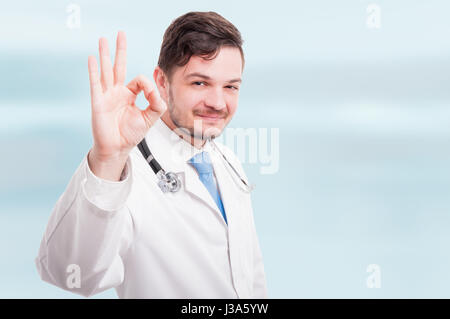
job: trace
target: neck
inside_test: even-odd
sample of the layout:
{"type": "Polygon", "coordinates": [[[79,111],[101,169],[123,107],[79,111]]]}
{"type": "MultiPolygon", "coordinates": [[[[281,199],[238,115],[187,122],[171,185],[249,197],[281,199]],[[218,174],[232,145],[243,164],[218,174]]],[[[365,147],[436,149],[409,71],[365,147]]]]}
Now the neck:
{"type": "MultiPolygon", "coordinates": [[[[193,146],[198,149],[200,149],[205,145],[206,141],[202,139],[196,138],[185,132],[187,131],[178,128],[171,120],[169,116],[162,116],[161,119],[165,124],[181,138],[192,145],[193,146]]],[[[163,115],[167,115],[167,111],[166,113],[163,115]]]]}

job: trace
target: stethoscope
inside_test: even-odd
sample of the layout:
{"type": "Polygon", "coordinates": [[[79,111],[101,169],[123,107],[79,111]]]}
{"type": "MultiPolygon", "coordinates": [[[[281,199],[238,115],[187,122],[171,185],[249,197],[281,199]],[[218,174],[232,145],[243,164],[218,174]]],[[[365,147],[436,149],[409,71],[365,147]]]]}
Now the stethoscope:
{"type": "MultiPolygon", "coordinates": [[[[154,157],[151,152],[144,138],[137,146],[140,151],[145,159],[148,163],[154,172],[158,179],[158,185],[163,193],[172,192],[174,193],[180,190],[181,186],[181,182],[179,178],[176,173],[170,172],[166,172],[160,165],[154,157]]],[[[249,193],[254,189],[255,185],[249,185],[249,183],[245,181],[220,150],[216,145],[212,139],[209,140],[214,149],[220,153],[223,159],[227,162],[229,166],[240,181],[241,182],[236,181],[229,169],[227,170],[232,178],[240,188],[242,190],[249,193]]]]}

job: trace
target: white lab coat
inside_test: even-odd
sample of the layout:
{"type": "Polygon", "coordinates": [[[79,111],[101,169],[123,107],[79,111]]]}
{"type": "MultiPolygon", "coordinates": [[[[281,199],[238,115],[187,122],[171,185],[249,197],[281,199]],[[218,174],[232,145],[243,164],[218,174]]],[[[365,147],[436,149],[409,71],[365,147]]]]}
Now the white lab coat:
{"type": "MultiPolygon", "coordinates": [[[[40,277],[45,281],[62,288],[84,296],[91,296],[114,286],[119,298],[268,298],[262,257],[255,228],[250,194],[242,191],[228,172],[229,168],[207,141],[203,149],[210,153],[216,177],[228,221],[228,227],[212,197],[200,180],[196,170],[186,161],[200,151],[182,139],[162,121],[158,120],[145,137],[152,153],[165,170],[177,173],[183,183],[180,191],[175,193],[163,193],[157,185],[157,178],[136,146],[128,157],[121,181],[116,182],[99,179],[90,170],[86,155],[71,179],[65,191],[58,200],[53,209],[35,261],[40,277]],[[74,283],[75,270],[74,265],[79,271],[79,288],[74,283]]],[[[232,151],[220,143],[215,142],[242,176],[246,177],[239,160],[232,151]]]]}

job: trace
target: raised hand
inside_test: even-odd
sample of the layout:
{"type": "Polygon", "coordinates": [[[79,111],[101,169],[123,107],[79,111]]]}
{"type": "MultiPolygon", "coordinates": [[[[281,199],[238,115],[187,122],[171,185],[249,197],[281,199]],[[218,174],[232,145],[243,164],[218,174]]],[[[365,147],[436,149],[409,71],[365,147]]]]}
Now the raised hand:
{"type": "Polygon", "coordinates": [[[130,151],[144,138],[149,129],[168,107],[160,97],[155,86],[149,79],[142,75],[136,77],[128,85],[124,85],[126,73],[126,38],[124,32],[119,32],[117,38],[115,62],[113,67],[110,58],[107,40],[103,37],[99,41],[99,48],[101,72],[99,77],[97,62],[95,57],[89,55],[88,62],[91,95],[92,125],[94,145],[90,151],[88,159],[91,169],[97,176],[112,180],[118,180],[130,151]],[[137,96],[142,91],[150,105],[144,110],[139,109],[135,103],[137,96]]]}

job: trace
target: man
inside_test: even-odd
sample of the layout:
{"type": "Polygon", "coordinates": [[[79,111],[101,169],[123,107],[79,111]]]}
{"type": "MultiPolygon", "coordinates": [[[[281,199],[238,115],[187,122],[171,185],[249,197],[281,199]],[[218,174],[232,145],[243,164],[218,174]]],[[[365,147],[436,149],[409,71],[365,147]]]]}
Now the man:
{"type": "Polygon", "coordinates": [[[83,160],[53,210],[36,259],[37,270],[43,280],[83,296],[90,296],[113,287],[120,298],[267,298],[267,292],[263,263],[255,228],[250,195],[243,190],[231,168],[232,165],[245,182],[246,176],[237,158],[225,145],[211,141],[222,132],[236,111],[244,61],[240,32],[229,22],[215,12],[190,12],[174,20],[165,33],[158,63],[153,74],[159,93],[145,76],[138,76],[125,86],[126,61],[126,41],[124,32],[118,33],[114,66],[111,62],[106,39],[100,38],[99,46],[101,72],[99,75],[96,59],[90,55],[88,62],[90,80],[94,145],[83,160]],[[144,137],[154,157],[166,171],[175,173],[180,181],[180,190],[176,192],[163,192],[158,186],[158,179],[137,147],[144,137]],[[150,105],[143,111],[135,105],[136,97],[142,90],[150,105]],[[221,156],[220,152],[225,153],[231,166],[221,156]]]}

